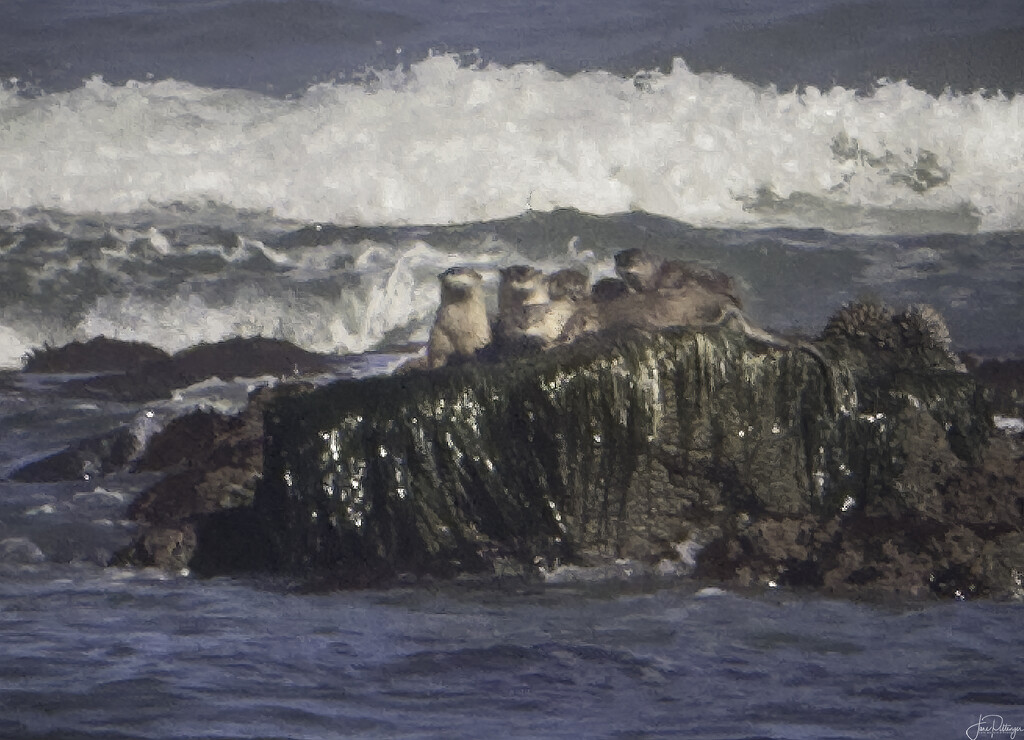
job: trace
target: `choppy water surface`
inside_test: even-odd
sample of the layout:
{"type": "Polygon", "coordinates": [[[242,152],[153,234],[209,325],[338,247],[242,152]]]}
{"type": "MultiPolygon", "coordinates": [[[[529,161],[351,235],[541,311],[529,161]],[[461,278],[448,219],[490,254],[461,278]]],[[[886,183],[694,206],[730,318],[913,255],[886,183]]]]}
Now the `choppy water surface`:
{"type": "Polygon", "coordinates": [[[530,214],[500,221],[448,226],[354,227],[300,223],[212,207],[199,210],[144,212],[96,220],[52,213],[35,215],[43,222],[0,224],[0,367],[19,367],[24,354],[33,348],[99,336],[147,342],[171,351],[232,336],[273,336],[322,353],[362,352],[426,338],[438,301],[437,273],[454,265],[471,265],[483,275],[490,302],[496,303],[498,267],[527,262],[549,271],[572,265],[589,270],[592,280],[613,274],[613,253],[638,245],[672,257],[701,261],[730,273],[737,279],[750,317],[765,327],[815,334],[841,305],[864,295],[876,295],[896,304],[929,303],[946,317],[956,349],[1020,355],[1024,350],[1024,237],[1020,231],[970,234],[916,233],[923,219],[907,216],[908,234],[839,234],[816,229],[704,229],[642,213],[600,217],[572,211],[530,214]]]}
{"type": "Polygon", "coordinates": [[[983,714],[1002,713],[1008,722],[1024,714],[1024,653],[1016,636],[1020,605],[960,603],[892,608],[779,594],[737,595],[714,590],[550,587],[525,591],[514,583],[503,589],[418,588],[385,592],[297,594],[251,584],[71,570],[46,577],[24,573],[1,581],[0,734],[19,737],[106,738],[290,737],[499,737],[879,738],[960,737],[983,714]]]}

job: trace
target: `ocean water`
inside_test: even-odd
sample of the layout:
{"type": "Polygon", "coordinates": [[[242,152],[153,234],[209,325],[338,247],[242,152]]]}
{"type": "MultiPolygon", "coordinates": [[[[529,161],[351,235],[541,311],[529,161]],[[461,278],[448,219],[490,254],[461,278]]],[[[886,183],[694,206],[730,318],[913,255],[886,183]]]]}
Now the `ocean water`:
{"type": "MultiPolygon", "coordinates": [[[[814,334],[841,304],[862,296],[934,305],[947,319],[956,348],[993,356],[1024,357],[1024,9],[1016,0],[851,2],[844,0],[560,2],[366,2],[359,0],[8,0],[0,30],[0,474],[86,436],[127,423],[143,438],[178,413],[200,406],[234,410],[261,379],[206,383],[155,404],[120,404],[68,396],[61,378],[19,372],[31,349],[100,335],[148,342],[171,351],[232,336],[275,336],[336,357],[339,373],[387,372],[397,353],[426,338],[438,298],[436,275],[451,265],[474,265],[493,296],[499,267],[528,261],[550,270],[574,264],[608,277],[616,250],[636,246],[713,265],[735,275],[752,320],[779,332],[814,334]]],[[[720,593],[683,580],[499,585],[489,589],[443,584],[390,591],[308,594],[279,582],[213,580],[103,568],[111,553],[131,538],[126,505],[153,479],[121,474],[57,484],[0,484],[0,737],[605,737],[802,738],[955,737],[1024,723],[1020,605],[989,603],[869,605],[772,592],[720,593]]]]}
{"type": "Polygon", "coordinates": [[[710,589],[596,590],[568,586],[539,592],[443,588],[319,595],[281,593],[265,586],[215,581],[202,584],[151,575],[71,573],[57,579],[3,582],[0,625],[7,647],[0,656],[4,710],[0,733],[25,738],[414,737],[479,737],[886,738],[963,737],[981,716],[996,714],[1010,724],[1022,703],[1019,647],[1006,628],[1021,617],[1017,605],[964,604],[892,609],[805,598],[735,595],[710,589]]]}

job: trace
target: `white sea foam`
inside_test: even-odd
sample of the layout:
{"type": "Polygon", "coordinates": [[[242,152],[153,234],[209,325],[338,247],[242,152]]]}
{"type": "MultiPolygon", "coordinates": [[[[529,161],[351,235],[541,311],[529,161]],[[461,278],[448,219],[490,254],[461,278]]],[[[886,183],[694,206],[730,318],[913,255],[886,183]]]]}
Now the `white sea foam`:
{"type": "Polygon", "coordinates": [[[24,357],[29,351],[31,347],[30,341],[19,333],[7,327],[0,324],[0,369],[17,369],[22,366],[24,357]]]}
{"type": "Polygon", "coordinates": [[[318,260],[336,258],[338,251],[319,248],[281,258],[288,260],[290,282],[263,286],[246,284],[236,289],[218,287],[205,297],[191,285],[183,285],[176,294],[161,295],[146,291],[100,296],[72,332],[72,336],[83,338],[102,335],[113,338],[146,342],[173,352],[204,342],[215,342],[230,336],[265,336],[289,340],[311,350],[323,352],[363,352],[376,346],[391,330],[408,327],[412,339],[426,340],[426,329],[439,300],[436,273],[453,263],[472,263],[474,258],[440,253],[419,242],[404,250],[387,250],[372,244],[366,245],[355,266],[362,277],[358,286],[339,284],[332,296],[303,290],[302,281],[324,276],[316,267],[318,260]]]}
{"type": "Polygon", "coordinates": [[[317,352],[357,353],[387,345],[425,341],[439,300],[438,273],[454,265],[471,265],[483,275],[490,303],[495,305],[499,266],[533,261],[549,272],[571,264],[587,268],[593,279],[612,273],[612,262],[570,243],[564,252],[554,251],[535,261],[494,235],[465,239],[457,249],[439,249],[415,237],[386,241],[335,242],[305,246],[271,247],[254,238],[235,235],[235,246],[212,243],[203,235],[185,239],[172,232],[173,242],[156,228],[125,229],[89,235],[103,244],[88,257],[68,254],[64,247],[70,237],[56,236],[55,247],[31,248],[35,263],[26,270],[32,284],[46,284],[46,292],[59,300],[52,316],[14,301],[0,327],[0,367],[20,368],[23,355],[33,347],[54,346],[98,336],[149,343],[171,352],[233,336],[265,336],[288,340],[317,352]],[[139,240],[162,245],[158,252],[140,251],[139,240]],[[262,254],[272,266],[247,260],[262,254]],[[177,273],[177,280],[166,280],[163,272],[177,273]]]}
{"type": "Polygon", "coordinates": [[[997,415],[993,417],[994,425],[999,431],[1015,434],[1024,434],[1024,419],[1013,417],[1008,417],[997,415]]]}
{"type": "Polygon", "coordinates": [[[217,202],[237,208],[270,211],[280,217],[351,224],[470,222],[565,206],[597,214],[640,209],[700,225],[762,225],[783,223],[855,231],[884,231],[907,227],[990,230],[1024,228],[1024,100],[979,94],[931,96],[904,83],[885,84],[867,97],[842,88],[788,92],[760,88],[725,75],[695,75],[679,61],[670,73],[624,78],[605,72],[583,72],[567,78],[536,64],[466,68],[451,56],[435,56],[401,71],[381,73],[373,85],[352,82],[315,85],[299,99],[281,100],[239,90],[217,90],[171,81],[113,86],[95,78],[74,91],[28,99],[0,91],[0,209],[55,208],[74,213],[125,212],[156,204],[217,202]]]}
{"type": "MultiPolygon", "coordinates": [[[[454,265],[469,265],[482,272],[491,304],[496,302],[499,265],[529,261],[509,245],[494,242],[483,245],[469,244],[469,251],[443,252],[419,240],[393,246],[368,241],[352,246],[337,243],[279,252],[247,239],[251,249],[272,253],[281,272],[275,280],[232,282],[226,271],[220,282],[207,278],[183,282],[175,292],[167,293],[146,288],[98,296],[79,322],[59,336],[27,325],[26,331],[36,331],[35,346],[98,336],[144,342],[175,352],[202,342],[214,342],[233,336],[264,336],[288,340],[315,352],[359,353],[378,347],[389,337],[396,341],[425,341],[439,300],[438,272],[454,265]],[[331,265],[353,252],[352,264],[343,275],[331,265]],[[307,281],[336,281],[331,289],[307,290],[307,281]]],[[[537,263],[550,272],[571,263],[590,269],[594,278],[612,273],[611,260],[598,261],[591,253],[578,254],[570,249],[537,263]]],[[[203,247],[189,247],[186,252],[199,252],[203,247]]],[[[23,349],[33,343],[19,342],[23,349]]]]}

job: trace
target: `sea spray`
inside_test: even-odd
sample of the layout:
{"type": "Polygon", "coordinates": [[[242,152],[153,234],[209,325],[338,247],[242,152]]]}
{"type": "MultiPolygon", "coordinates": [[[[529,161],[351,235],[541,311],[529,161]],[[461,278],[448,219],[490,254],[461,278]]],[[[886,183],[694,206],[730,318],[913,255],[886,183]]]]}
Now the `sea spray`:
{"type": "Polygon", "coordinates": [[[782,224],[865,233],[918,229],[948,231],[1017,229],[1024,226],[1024,211],[1018,197],[1024,171],[1019,136],[1024,124],[1024,101],[979,93],[930,95],[902,82],[883,84],[867,96],[848,89],[788,91],[763,88],[720,74],[694,74],[678,59],[672,70],[624,78],[601,70],[564,76],[539,64],[463,66],[454,55],[436,55],[403,68],[380,72],[369,82],[338,82],[311,86],[301,97],[283,100],[240,90],[209,89],[171,80],[111,85],[96,77],[75,90],[24,99],[11,90],[0,91],[0,209],[54,208],[74,213],[122,213],[159,204],[212,202],[299,220],[355,224],[434,224],[478,221],[566,207],[597,214],[643,210],[698,225],[755,227],[782,224]]]}

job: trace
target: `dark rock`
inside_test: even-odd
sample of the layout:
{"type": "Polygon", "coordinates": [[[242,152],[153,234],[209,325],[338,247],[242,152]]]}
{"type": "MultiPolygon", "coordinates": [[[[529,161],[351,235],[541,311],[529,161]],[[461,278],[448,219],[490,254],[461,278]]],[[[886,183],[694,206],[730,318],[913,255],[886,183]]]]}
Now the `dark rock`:
{"type": "Polygon", "coordinates": [[[1024,417],[1024,360],[1016,359],[1000,359],[992,358],[984,359],[965,354],[962,358],[971,374],[989,390],[994,412],[1005,416],[1019,418],[1024,417]]]}
{"type": "MultiPolygon", "coordinates": [[[[902,432],[900,421],[889,422],[896,432],[879,432],[872,418],[876,409],[860,407],[856,373],[846,364],[835,362],[827,375],[813,354],[768,347],[720,327],[700,331],[676,330],[653,336],[639,334],[597,337],[523,361],[468,366],[415,375],[336,384],[296,400],[273,404],[267,416],[268,456],[256,507],[279,525],[280,551],[292,567],[334,569],[367,564],[378,570],[442,572],[488,568],[492,553],[510,553],[524,562],[592,562],[619,557],[653,558],[705,528],[719,526],[738,511],[760,518],[835,517],[848,496],[862,502],[885,495],[872,466],[889,471],[890,438],[902,432]]],[[[969,377],[935,369],[916,389],[924,409],[973,419],[973,384],[969,377]]],[[[890,411],[914,406],[906,397],[878,392],[872,398],[890,411]]]]}
{"type": "Polygon", "coordinates": [[[847,361],[862,371],[867,371],[875,381],[893,372],[949,370],[962,371],[963,365],[959,358],[952,352],[949,331],[942,316],[928,305],[916,305],[898,314],[882,302],[862,301],[843,306],[829,321],[822,334],[822,341],[842,354],[847,361]]]}
{"type": "Polygon", "coordinates": [[[213,344],[201,344],[174,354],[171,372],[188,381],[186,385],[215,376],[225,380],[236,377],[255,377],[266,375],[285,377],[325,372],[329,371],[330,367],[322,355],[307,351],[287,341],[260,337],[232,338],[213,344]]]}
{"type": "Polygon", "coordinates": [[[117,566],[159,567],[166,570],[181,570],[187,568],[195,549],[197,539],[194,525],[190,522],[181,522],[173,526],[157,526],[147,527],[139,536],[135,537],[130,545],[113,556],[110,565],[117,566]]]}
{"type": "Polygon", "coordinates": [[[208,470],[192,468],[170,474],[148,489],[135,500],[128,510],[129,518],[148,526],[169,526],[198,514],[206,514],[251,503],[255,479],[259,474],[258,469],[232,467],[208,470]]]}
{"type": "Polygon", "coordinates": [[[238,377],[257,377],[267,375],[282,377],[328,372],[331,366],[322,355],[307,351],[287,341],[258,337],[246,338],[233,338],[212,344],[201,344],[177,353],[171,357],[149,363],[123,374],[101,376],[67,384],[68,393],[131,402],[142,402],[171,397],[173,391],[215,377],[228,380],[238,377]]]}
{"type": "Polygon", "coordinates": [[[32,350],[26,360],[23,371],[33,373],[61,373],[126,372],[140,367],[148,363],[165,361],[170,358],[166,352],[148,344],[110,339],[100,336],[81,343],[76,341],[58,348],[45,347],[40,350],[32,350]]]}
{"type": "Polygon", "coordinates": [[[211,572],[208,562],[218,563],[219,570],[249,570],[268,567],[262,543],[267,538],[258,534],[265,525],[254,518],[251,505],[263,463],[263,408],[269,398],[304,392],[309,386],[293,384],[285,387],[260,389],[251,394],[249,405],[240,415],[232,416],[198,410],[173,420],[152,439],[133,467],[138,471],[167,470],[168,474],[140,495],[129,508],[128,517],[139,524],[140,530],[129,547],[115,555],[112,563],[122,565],[155,566],[171,570],[190,568],[199,573],[211,572]],[[204,548],[201,556],[193,562],[199,544],[204,548]]]}
{"type": "Polygon", "coordinates": [[[134,464],[136,471],[154,471],[186,466],[200,468],[228,466],[244,467],[262,459],[262,420],[253,407],[239,416],[228,416],[207,410],[196,410],[170,421],[167,426],[151,438],[144,452],[134,464]]]}
{"type": "Polygon", "coordinates": [[[9,479],[22,482],[50,482],[76,480],[108,474],[124,468],[139,449],[138,439],[127,426],[121,426],[107,433],[79,441],[62,451],[26,465],[12,472],[9,479]]]}
{"type": "MultiPolygon", "coordinates": [[[[1020,593],[1024,559],[1024,496],[1018,493],[1024,458],[1019,437],[994,434],[986,394],[950,352],[941,318],[925,307],[897,313],[881,305],[855,304],[839,313],[812,351],[765,344],[723,327],[597,335],[536,355],[336,383],[319,389],[263,394],[248,412],[264,414],[262,481],[250,474],[259,467],[251,447],[244,467],[230,453],[210,454],[212,468],[182,467],[198,450],[155,442],[153,454],[179,470],[132,511],[151,531],[136,544],[136,558],[171,567],[182,562],[203,573],[275,568],[341,585],[371,585],[408,574],[434,576],[511,571],[522,573],[559,564],[602,566],[622,557],[650,565],[700,549],[695,574],[744,585],[769,584],[849,595],[877,592],[962,598],[1020,593]]],[[[225,439],[240,430],[252,441],[259,424],[194,416],[189,425],[200,440],[225,439]]]]}

